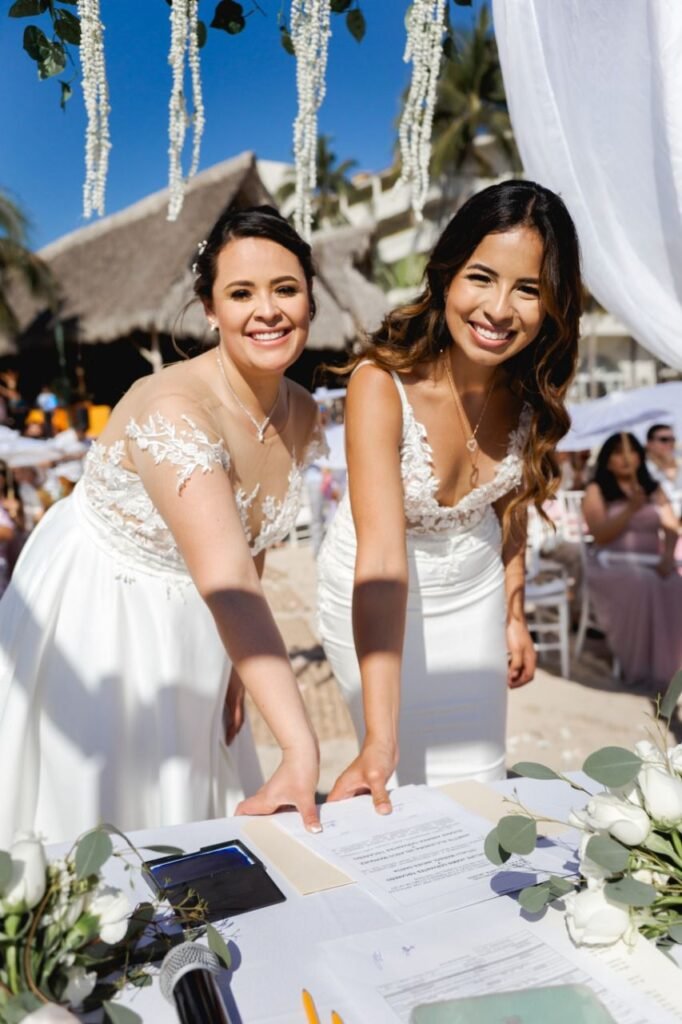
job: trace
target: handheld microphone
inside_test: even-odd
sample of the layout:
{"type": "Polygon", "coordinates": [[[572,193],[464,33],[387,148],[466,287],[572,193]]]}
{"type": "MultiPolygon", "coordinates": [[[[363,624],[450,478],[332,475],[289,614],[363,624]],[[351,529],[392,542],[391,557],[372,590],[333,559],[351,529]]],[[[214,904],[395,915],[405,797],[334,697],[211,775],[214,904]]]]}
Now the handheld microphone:
{"type": "Polygon", "coordinates": [[[233,1024],[230,1018],[216,982],[216,976],[220,970],[220,962],[214,953],[206,947],[190,942],[185,942],[176,946],[167,953],[161,965],[159,978],[161,993],[167,1001],[174,1005],[181,1024],[233,1024]]]}

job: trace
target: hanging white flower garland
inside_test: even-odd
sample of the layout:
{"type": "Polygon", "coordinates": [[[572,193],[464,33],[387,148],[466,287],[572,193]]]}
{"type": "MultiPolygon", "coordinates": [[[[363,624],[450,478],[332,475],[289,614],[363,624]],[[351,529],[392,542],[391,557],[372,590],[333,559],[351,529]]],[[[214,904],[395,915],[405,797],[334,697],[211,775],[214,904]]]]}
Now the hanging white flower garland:
{"type": "Polygon", "coordinates": [[[200,72],[200,62],[197,29],[198,25],[198,0],[174,0],[170,10],[171,32],[171,45],[168,59],[172,70],[172,86],[169,107],[169,201],[167,218],[170,222],[176,220],[182,208],[184,197],[185,182],[182,171],[182,155],[187,127],[191,120],[193,126],[193,140],[192,159],[188,177],[192,177],[196,173],[199,163],[201,142],[205,121],[200,72]],[[186,52],[190,71],[194,112],[192,118],[188,115],[184,92],[185,58],[186,52]]]}
{"type": "Polygon", "coordinates": [[[408,14],[407,41],[403,60],[413,64],[411,84],[400,123],[399,136],[402,164],[401,181],[412,186],[412,207],[418,220],[422,220],[429,184],[429,168],[431,152],[431,139],[438,78],[442,54],[442,41],[445,30],[446,0],[414,0],[408,14]]]}
{"type": "Polygon", "coordinates": [[[87,120],[85,151],[86,174],[83,192],[84,218],[90,218],[93,212],[97,212],[101,217],[104,213],[105,195],[109,153],[111,146],[109,130],[109,115],[110,111],[104,54],[104,27],[100,17],[100,0],[76,0],[81,27],[80,55],[83,79],[82,83],[87,120]]]}
{"type": "Polygon", "coordinates": [[[308,240],[312,231],[312,198],[316,184],[317,113],[324,98],[326,86],[326,72],[331,12],[330,0],[291,0],[291,37],[296,57],[297,68],[296,72],[298,105],[298,112],[294,124],[294,151],[296,175],[295,204],[294,216],[296,228],[308,240]]]}

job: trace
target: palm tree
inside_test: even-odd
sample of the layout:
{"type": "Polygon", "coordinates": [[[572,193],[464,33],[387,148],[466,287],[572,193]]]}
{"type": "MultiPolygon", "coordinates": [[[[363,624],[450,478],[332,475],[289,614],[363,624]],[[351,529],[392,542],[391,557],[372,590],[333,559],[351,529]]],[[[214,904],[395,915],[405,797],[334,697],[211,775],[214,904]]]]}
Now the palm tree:
{"type": "Polygon", "coordinates": [[[40,258],[27,248],[28,219],[18,205],[5,193],[0,190],[0,330],[11,335],[16,334],[20,327],[12,305],[11,288],[17,282],[22,282],[31,294],[44,296],[53,306],[56,292],[55,283],[50,271],[40,258]]]}
{"type": "MultiPolygon", "coordinates": [[[[356,190],[348,177],[350,170],[357,165],[357,160],[349,159],[337,164],[337,155],[331,150],[332,136],[320,134],[317,139],[316,154],[316,173],[317,181],[314,199],[314,226],[319,227],[324,223],[330,224],[345,222],[346,219],[340,209],[340,196],[351,197],[356,190]]],[[[277,199],[281,204],[296,190],[292,172],[288,179],[277,191],[277,199]]]]}
{"type": "Polygon", "coordinates": [[[480,8],[477,20],[470,32],[455,35],[455,59],[444,59],[439,77],[432,140],[431,172],[434,177],[450,175],[461,170],[465,163],[473,163],[480,175],[493,177],[498,173],[475,139],[484,134],[492,135],[498,149],[503,154],[511,170],[520,171],[521,165],[513,137],[496,43],[491,29],[488,9],[485,5],[480,8]]]}

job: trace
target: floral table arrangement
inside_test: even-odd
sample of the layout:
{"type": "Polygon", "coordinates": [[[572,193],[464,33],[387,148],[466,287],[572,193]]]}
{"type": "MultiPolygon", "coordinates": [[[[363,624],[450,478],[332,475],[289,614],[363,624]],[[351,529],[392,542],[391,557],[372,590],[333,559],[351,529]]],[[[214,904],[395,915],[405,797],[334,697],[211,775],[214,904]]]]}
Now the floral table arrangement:
{"type": "MultiPolygon", "coordinates": [[[[69,1011],[85,1013],[101,1007],[110,1024],[135,1024],[141,1017],[114,999],[126,985],[143,986],[154,983],[148,967],[176,943],[205,933],[211,949],[227,967],[230,959],[226,944],[216,929],[204,921],[205,907],[200,902],[172,907],[144,901],[133,908],[125,892],[110,885],[102,878],[102,869],[111,856],[123,857],[126,871],[143,868],[143,858],[127,838],[114,827],[104,825],[81,836],[66,855],[49,863],[41,839],[29,834],[17,836],[9,852],[0,851],[0,1022],[14,1024],[23,1021],[76,1021],[69,1011]],[[185,933],[178,936],[163,926],[170,912],[185,933]],[[114,851],[111,834],[123,840],[114,851]]],[[[183,853],[175,848],[155,846],[146,848],[161,853],[183,853]]]]}
{"type": "MultiPolygon", "coordinates": [[[[673,679],[663,699],[657,699],[652,739],[636,743],[634,751],[608,746],[588,756],[582,771],[606,788],[595,795],[559,773],[534,762],[519,763],[511,770],[522,776],[538,779],[561,779],[588,797],[584,807],[572,811],[566,824],[582,832],[578,848],[579,872],[576,882],[554,876],[519,892],[519,904],[531,914],[554,902],[564,912],[568,933],[577,945],[609,945],[621,939],[631,943],[639,932],[665,950],[682,941],[682,744],[666,749],[666,735],[682,691],[682,669],[673,679]]],[[[492,862],[501,866],[512,854],[528,854],[535,848],[539,824],[548,820],[524,811],[503,817],[485,840],[485,852],[492,862]]]]}

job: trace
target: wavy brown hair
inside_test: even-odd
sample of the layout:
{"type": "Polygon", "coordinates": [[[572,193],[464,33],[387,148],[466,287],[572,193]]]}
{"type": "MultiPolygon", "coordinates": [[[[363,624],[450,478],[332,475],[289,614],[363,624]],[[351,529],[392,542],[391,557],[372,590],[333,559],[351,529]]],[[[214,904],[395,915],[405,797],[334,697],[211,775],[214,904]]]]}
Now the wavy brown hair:
{"type": "Polygon", "coordinates": [[[341,373],[351,373],[361,360],[368,358],[386,370],[408,371],[418,364],[435,360],[453,343],[445,319],[446,294],[453,278],[487,235],[526,226],[537,231],[544,242],[538,290],[547,315],[534,342],[501,366],[512,392],[531,407],[532,415],[524,452],[523,482],[503,517],[506,537],[519,513],[532,501],[545,519],[541,506],[558,488],[560,473],[554,452],[557,444],[571,426],[564,400],[577,364],[579,325],[582,303],[579,246],[575,226],[562,200],[548,189],[531,181],[511,180],[488,187],[470,198],[450,221],[431,254],[425,270],[426,287],[413,302],[390,312],[369,339],[361,355],[353,358],[341,373]]]}

